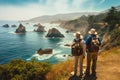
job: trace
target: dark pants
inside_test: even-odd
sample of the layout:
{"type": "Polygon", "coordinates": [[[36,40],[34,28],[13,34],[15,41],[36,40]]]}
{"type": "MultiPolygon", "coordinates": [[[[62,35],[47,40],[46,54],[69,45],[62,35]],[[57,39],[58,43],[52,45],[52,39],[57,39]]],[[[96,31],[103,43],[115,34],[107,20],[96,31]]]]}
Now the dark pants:
{"type": "Polygon", "coordinates": [[[92,74],[96,74],[96,66],[97,60],[98,52],[89,52],[91,53],[87,53],[87,65],[86,74],[90,74],[90,66],[92,71],[92,74]],[[91,66],[91,62],[92,62],[92,66],[91,66]]]}

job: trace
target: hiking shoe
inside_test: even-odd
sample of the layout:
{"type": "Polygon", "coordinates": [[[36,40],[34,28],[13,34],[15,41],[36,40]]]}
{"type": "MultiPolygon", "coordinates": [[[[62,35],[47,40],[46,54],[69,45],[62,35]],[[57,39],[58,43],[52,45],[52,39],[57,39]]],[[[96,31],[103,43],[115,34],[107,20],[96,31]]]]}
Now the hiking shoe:
{"type": "Polygon", "coordinates": [[[92,73],[91,75],[95,77],[96,77],[96,73],[92,73]]]}
{"type": "Polygon", "coordinates": [[[87,71],[83,74],[88,74],[89,76],[90,72],[91,71],[87,71]]]}
{"type": "Polygon", "coordinates": [[[90,76],[90,73],[88,72],[85,73],[86,76],[90,76]]]}
{"type": "Polygon", "coordinates": [[[83,74],[80,74],[79,77],[82,78],[83,74]]]}

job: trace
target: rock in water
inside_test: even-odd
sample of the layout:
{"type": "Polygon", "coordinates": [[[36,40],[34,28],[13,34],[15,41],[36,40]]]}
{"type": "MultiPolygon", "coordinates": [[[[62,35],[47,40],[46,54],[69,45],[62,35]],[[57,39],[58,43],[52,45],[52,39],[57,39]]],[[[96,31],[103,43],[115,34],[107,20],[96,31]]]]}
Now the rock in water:
{"type": "Polygon", "coordinates": [[[25,25],[24,27],[21,23],[17,29],[16,29],[15,33],[25,33],[26,31],[25,25]]]}
{"type": "Polygon", "coordinates": [[[38,27],[39,24],[34,24],[33,27],[38,27]]]}
{"type": "Polygon", "coordinates": [[[3,27],[8,28],[9,26],[10,25],[6,24],[1,27],[3,27]]]}
{"type": "Polygon", "coordinates": [[[11,25],[11,27],[18,27],[15,25],[11,25]]]}
{"type": "Polygon", "coordinates": [[[63,55],[63,57],[66,57],[66,55],[63,55]]]}
{"type": "Polygon", "coordinates": [[[52,54],[53,50],[52,52],[52,49],[42,49],[40,48],[37,52],[37,54],[41,55],[46,54],[52,54]]]}
{"type": "Polygon", "coordinates": [[[46,36],[47,37],[64,37],[64,35],[60,33],[61,32],[56,29],[56,28],[52,28],[51,30],[50,28],[46,36]]]}
{"type": "Polygon", "coordinates": [[[70,33],[70,30],[67,30],[66,33],[70,33]]]}
{"type": "Polygon", "coordinates": [[[46,32],[44,28],[44,26],[39,23],[38,26],[37,30],[34,29],[35,32],[46,32]]]}

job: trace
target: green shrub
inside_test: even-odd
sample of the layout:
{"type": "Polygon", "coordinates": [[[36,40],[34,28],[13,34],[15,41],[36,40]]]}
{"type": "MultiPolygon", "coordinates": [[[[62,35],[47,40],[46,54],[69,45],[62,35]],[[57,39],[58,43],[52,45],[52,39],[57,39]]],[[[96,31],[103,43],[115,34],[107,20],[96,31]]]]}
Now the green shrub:
{"type": "Polygon", "coordinates": [[[116,45],[120,45],[120,41],[119,40],[116,44],[116,45]]]}
{"type": "Polygon", "coordinates": [[[116,28],[113,30],[113,32],[112,36],[115,38],[119,37],[120,35],[120,30],[116,28]]]}
{"type": "Polygon", "coordinates": [[[110,43],[112,43],[112,46],[115,47],[120,45],[120,40],[119,42],[120,38],[120,29],[116,28],[111,32],[111,38],[110,43]]]}
{"type": "Polygon", "coordinates": [[[51,69],[51,65],[49,63],[41,62],[34,62],[36,61],[29,62],[18,59],[17,60],[13,60],[7,64],[3,65],[0,65],[0,80],[45,80],[45,76],[51,69]]]}

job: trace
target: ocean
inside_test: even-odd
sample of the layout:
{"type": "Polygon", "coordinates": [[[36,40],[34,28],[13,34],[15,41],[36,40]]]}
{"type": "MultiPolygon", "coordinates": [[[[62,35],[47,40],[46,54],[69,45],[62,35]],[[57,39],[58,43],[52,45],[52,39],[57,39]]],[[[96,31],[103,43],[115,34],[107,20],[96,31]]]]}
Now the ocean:
{"type": "Polygon", "coordinates": [[[67,44],[72,43],[73,37],[74,39],[73,33],[66,33],[66,29],[61,28],[59,25],[60,24],[53,24],[47,23],[41,24],[45,26],[45,29],[47,32],[42,33],[38,32],[36,32],[32,31],[38,27],[33,27],[34,24],[37,24],[35,23],[31,23],[27,24],[25,23],[21,23],[26,27],[26,31],[28,31],[24,34],[18,34],[14,33],[14,32],[18,26],[20,24],[19,22],[11,21],[0,21],[0,64],[5,64],[14,59],[20,59],[28,61],[32,61],[30,60],[35,59],[37,61],[44,62],[48,62],[54,64],[67,60],[71,57],[67,55],[71,55],[71,52],[70,47],[66,47],[63,45],[67,44]],[[45,37],[47,33],[50,28],[54,28],[53,27],[58,29],[63,35],[64,33],[65,38],[47,38],[45,37]],[[40,48],[44,49],[48,48],[52,48],[53,49],[53,53],[51,54],[46,54],[42,55],[36,54],[36,51],[40,48]],[[1,26],[5,24],[9,24],[10,27],[9,28],[5,28],[1,26]],[[14,24],[17,25],[17,27],[12,27],[10,26],[14,24]],[[63,56],[66,55],[65,57],[63,56]]]}

